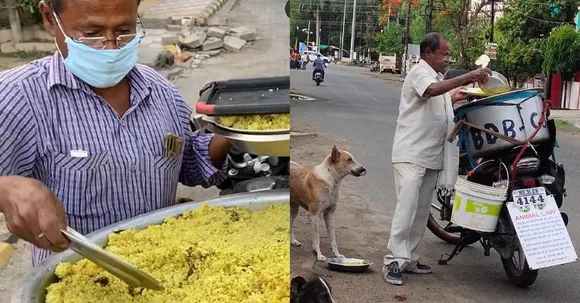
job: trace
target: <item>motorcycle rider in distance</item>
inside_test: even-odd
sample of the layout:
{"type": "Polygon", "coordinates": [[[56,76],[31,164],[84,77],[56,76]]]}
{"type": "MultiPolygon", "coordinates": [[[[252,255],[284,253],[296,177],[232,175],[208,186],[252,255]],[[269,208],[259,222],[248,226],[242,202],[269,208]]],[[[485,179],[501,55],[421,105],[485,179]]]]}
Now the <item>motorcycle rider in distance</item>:
{"type": "Polygon", "coordinates": [[[320,72],[321,72],[322,78],[323,81],[325,77],[324,67],[325,69],[325,64],[319,53],[313,64],[314,68],[314,70],[312,74],[312,78],[314,81],[314,77],[317,71],[320,72]]]}

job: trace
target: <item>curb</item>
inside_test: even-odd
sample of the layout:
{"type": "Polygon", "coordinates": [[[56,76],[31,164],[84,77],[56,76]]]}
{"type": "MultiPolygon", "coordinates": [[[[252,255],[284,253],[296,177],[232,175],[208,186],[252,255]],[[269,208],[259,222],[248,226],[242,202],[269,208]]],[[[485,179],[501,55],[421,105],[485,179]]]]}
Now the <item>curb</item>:
{"type": "Polygon", "coordinates": [[[213,0],[200,14],[199,16],[195,17],[194,16],[194,21],[192,23],[193,25],[198,26],[202,26],[207,25],[208,19],[217,13],[223,6],[228,0],[213,0]]]}

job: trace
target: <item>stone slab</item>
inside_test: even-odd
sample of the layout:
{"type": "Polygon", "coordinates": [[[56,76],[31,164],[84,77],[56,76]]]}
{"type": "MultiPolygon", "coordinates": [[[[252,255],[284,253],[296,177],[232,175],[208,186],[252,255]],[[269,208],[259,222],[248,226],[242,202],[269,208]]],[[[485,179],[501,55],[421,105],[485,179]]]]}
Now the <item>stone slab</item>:
{"type": "Polygon", "coordinates": [[[246,41],[234,36],[226,36],[225,35],[223,45],[224,43],[224,48],[229,51],[236,52],[240,51],[245,45],[246,41]]]}
{"type": "Polygon", "coordinates": [[[189,35],[183,38],[183,45],[184,45],[191,49],[195,49],[201,46],[202,46],[206,39],[207,35],[205,32],[193,32],[189,35]]]}
{"type": "Polygon", "coordinates": [[[226,34],[226,30],[220,28],[214,27],[210,27],[209,29],[208,27],[207,33],[208,37],[214,37],[222,39],[224,38],[226,34]]]}
{"type": "Polygon", "coordinates": [[[212,50],[221,49],[223,46],[223,40],[219,38],[213,37],[208,37],[204,43],[203,42],[202,49],[204,51],[208,51],[212,50]]]}
{"type": "Polygon", "coordinates": [[[256,31],[247,27],[243,26],[239,27],[238,27],[230,29],[230,32],[232,36],[234,36],[238,37],[243,40],[248,41],[254,41],[256,38],[256,31]]]}

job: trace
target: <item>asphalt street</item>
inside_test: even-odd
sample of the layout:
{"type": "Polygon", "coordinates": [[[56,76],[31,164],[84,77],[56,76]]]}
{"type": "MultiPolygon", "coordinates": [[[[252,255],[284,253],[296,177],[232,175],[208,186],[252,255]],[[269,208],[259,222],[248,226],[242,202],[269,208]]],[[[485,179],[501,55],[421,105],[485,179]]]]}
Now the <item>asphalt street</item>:
{"type": "MultiPolygon", "coordinates": [[[[299,132],[303,128],[329,138],[322,149],[330,151],[333,144],[351,151],[357,160],[367,167],[369,173],[363,178],[346,178],[343,184],[346,194],[342,194],[337,211],[337,237],[341,252],[347,256],[358,256],[374,261],[371,273],[357,275],[329,272],[321,265],[317,266],[317,271],[329,279],[337,298],[342,302],[390,302],[397,291],[405,291],[409,302],[580,302],[580,286],[579,262],[541,270],[535,284],[524,290],[511,285],[504,273],[499,256],[493,249],[490,257],[484,257],[480,244],[467,248],[446,266],[436,265],[442,253],[451,251],[453,247],[444,243],[428,231],[420,248],[424,261],[434,266],[434,274],[425,276],[407,276],[403,287],[390,286],[383,281],[380,272],[388,238],[390,225],[396,202],[390,155],[398,111],[400,86],[364,74],[365,69],[335,65],[330,65],[326,72],[326,81],[317,87],[311,79],[312,67],[305,71],[291,70],[292,91],[320,99],[315,101],[292,101],[292,127],[299,132]],[[362,221],[358,216],[362,211],[364,215],[362,221]]],[[[576,249],[580,254],[580,232],[577,226],[580,221],[579,187],[580,167],[580,139],[567,135],[560,135],[558,139],[560,146],[556,158],[566,166],[568,195],[562,208],[570,217],[568,228],[576,249]]],[[[293,249],[293,265],[307,257],[310,247],[310,229],[306,227],[305,215],[302,211],[298,223],[297,237],[305,244],[301,247],[293,249]]],[[[312,165],[322,161],[322,154],[311,155],[299,151],[308,148],[308,139],[292,145],[292,159],[312,165]]],[[[331,255],[325,228],[321,225],[322,245],[323,254],[331,255]]]]}

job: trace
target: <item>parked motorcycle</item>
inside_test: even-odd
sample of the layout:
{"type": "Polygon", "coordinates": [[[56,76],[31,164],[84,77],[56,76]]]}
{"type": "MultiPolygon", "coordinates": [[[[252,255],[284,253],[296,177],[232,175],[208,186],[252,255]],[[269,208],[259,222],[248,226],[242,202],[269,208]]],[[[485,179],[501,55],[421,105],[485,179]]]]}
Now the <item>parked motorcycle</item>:
{"type": "MultiPolygon", "coordinates": [[[[510,281],[519,287],[525,288],[533,284],[537,278],[538,270],[530,267],[508,207],[517,206],[526,211],[545,207],[547,199],[554,199],[558,209],[562,206],[563,199],[566,195],[565,184],[565,173],[563,165],[555,160],[554,148],[557,147],[555,122],[549,118],[548,103],[539,96],[540,90],[526,90],[503,95],[507,100],[511,96],[514,100],[499,104],[492,96],[488,102],[482,100],[455,110],[458,120],[465,119],[469,122],[479,124],[484,123],[485,127],[480,128],[472,124],[460,134],[461,151],[459,165],[459,176],[455,189],[451,194],[438,191],[437,202],[433,203],[427,226],[434,235],[446,242],[455,245],[452,252],[438,261],[440,265],[446,264],[465,247],[478,242],[482,244],[485,256],[489,256],[491,247],[500,254],[504,270],[510,281]],[[465,191],[465,185],[476,191],[489,193],[494,191],[505,193],[505,197],[497,200],[497,224],[482,228],[484,220],[490,218],[472,212],[484,212],[484,208],[475,207],[470,214],[460,212],[468,206],[463,206],[465,193],[458,194],[461,185],[461,191],[465,191]],[[533,134],[518,140],[526,126],[528,131],[532,130],[533,134]],[[512,119],[509,115],[519,112],[522,119],[512,119]],[[477,115],[476,111],[486,107],[484,115],[477,115]],[[495,111],[496,115],[491,115],[493,106],[497,107],[495,111]],[[531,192],[535,194],[526,197],[531,192]]],[[[568,225],[568,217],[564,212],[560,212],[564,226],[568,225]]],[[[537,228],[551,229],[552,225],[537,228]]],[[[485,215],[490,207],[485,207],[485,215]]]]}
{"type": "Polygon", "coordinates": [[[370,67],[370,69],[369,67],[370,72],[377,72],[379,69],[379,63],[377,62],[373,62],[373,63],[370,67]]]}

